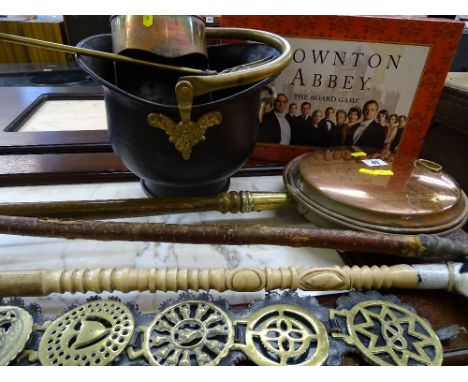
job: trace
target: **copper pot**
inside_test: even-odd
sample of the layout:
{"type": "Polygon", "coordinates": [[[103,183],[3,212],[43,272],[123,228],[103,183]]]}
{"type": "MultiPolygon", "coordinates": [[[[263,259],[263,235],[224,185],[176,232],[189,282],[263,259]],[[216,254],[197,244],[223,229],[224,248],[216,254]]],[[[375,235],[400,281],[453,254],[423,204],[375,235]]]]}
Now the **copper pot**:
{"type": "Polygon", "coordinates": [[[202,18],[197,16],[172,16],[150,15],[146,16],[128,15],[111,16],[111,26],[113,49],[114,53],[136,57],[145,57],[148,53],[153,55],[160,62],[162,58],[171,59],[177,59],[180,63],[184,62],[187,66],[205,69],[208,63],[208,54],[206,44],[206,37],[205,24],[202,18]]]}

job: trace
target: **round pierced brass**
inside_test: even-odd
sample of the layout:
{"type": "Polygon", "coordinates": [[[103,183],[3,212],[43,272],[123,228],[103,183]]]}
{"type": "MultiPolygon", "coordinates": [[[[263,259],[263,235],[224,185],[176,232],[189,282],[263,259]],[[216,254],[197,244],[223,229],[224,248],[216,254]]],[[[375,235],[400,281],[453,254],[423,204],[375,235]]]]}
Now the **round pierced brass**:
{"type": "Polygon", "coordinates": [[[244,351],[249,358],[258,365],[266,365],[270,366],[281,365],[322,365],[328,357],[329,345],[326,328],[316,317],[306,310],[294,305],[270,305],[249,316],[246,331],[246,346],[244,351]]]}
{"type": "Polygon", "coordinates": [[[0,366],[4,366],[9,364],[23,349],[27,342],[32,331],[33,325],[33,320],[30,314],[26,310],[13,306],[0,306],[0,366]]]}
{"type": "Polygon", "coordinates": [[[39,359],[42,365],[53,365],[58,366],[67,365],[71,366],[86,365],[107,365],[112,361],[124,350],[131,338],[134,330],[134,319],[130,311],[124,304],[114,301],[93,301],[69,311],[53,322],[44,333],[39,346],[39,359]]]}
{"type": "Polygon", "coordinates": [[[400,366],[423,365],[441,365],[443,357],[443,351],[441,343],[436,334],[428,323],[416,314],[401,306],[386,301],[376,300],[362,302],[353,307],[347,316],[347,325],[351,341],[361,352],[366,359],[375,364],[389,366],[396,365],[400,366]]]}
{"type": "Polygon", "coordinates": [[[172,305],[158,313],[147,329],[144,342],[142,346],[143,354],[150,364],[171,366],[176,365],[184,366],[197,365],[217,365],[228,353],[234,342],[234,330],[232,322],[227,314],[217,305],[207,301],[197,300],[189,300],[172,305]]]}

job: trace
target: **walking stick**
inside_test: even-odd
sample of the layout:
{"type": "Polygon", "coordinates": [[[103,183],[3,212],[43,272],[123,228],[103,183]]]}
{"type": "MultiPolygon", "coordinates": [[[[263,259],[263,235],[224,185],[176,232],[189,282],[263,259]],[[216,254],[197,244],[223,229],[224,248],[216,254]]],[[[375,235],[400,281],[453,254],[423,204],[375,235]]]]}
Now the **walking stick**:
{"type": "Polygon", "coordinates": [[[114,269],[78,269],[66,271],[52,271],[44,270],[0,272],[0,296],[45,296],[52,293],[120,291],[125,293],[133,291],[166,291],[207,290],[214,289],[220,291],[254,292],[264,289],[268,291],[276,289],[299,289],[307,291],[362,289],[386,289],[391,288],[414,289],[439,289],[457,292],[468,297],[468,264],[456,263],[448,264],[401,265],[363,267],[353,266],[314,268],[249,268],[227,269],[223,268],[211,269],[136,269],[132,268],[114,269]]]}
{"type": "Polygon", "coordinates": [[[439,259],[442,253],[444,260],[460,259],[468,256],[468,245],[455,242],[446,238],[423,234],[417,235],[407,235],[339,230],[259,225],[233,225],[225,224],[209,225],[201,224],[195,225],[147,223],[136,223],[46,219],[12,216],[0,216],[0,233],[44,237],[60,237],[70,239],[87,239],[107,241],[148,241],[202,244],[227,244],[231,245],[264,244],[298,247],[330,248],[340,250],[376,253],[415,258],[424,260],[439,259]]]}

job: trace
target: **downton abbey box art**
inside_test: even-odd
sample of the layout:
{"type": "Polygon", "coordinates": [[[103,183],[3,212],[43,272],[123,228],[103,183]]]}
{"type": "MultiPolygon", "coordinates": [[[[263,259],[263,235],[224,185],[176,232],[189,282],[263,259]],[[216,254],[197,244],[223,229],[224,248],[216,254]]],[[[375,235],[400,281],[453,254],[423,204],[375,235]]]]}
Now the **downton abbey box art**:
{"type": "MultiPolygon", "coordinates": [[[[383,148],[387,137],[394,129],[396,135],[387,141],[391,149],[399,146],[395,139],[399,137],[398,130],[403,128],[415,96],[430,50],[428,46],[376,43],[360,41],[341,41],[321,39],[289,38],[293,53],[293,63],[272,83],[278,94],[285,96],[284,111],[276,101],[270,113],[284,114],[291,128],[291,136],[282,142],[270,140],[267,132],[261,131],[260,139],[267,143],[279,143],[318,146],[334,146],[352,144],[383,148]],[[368,129],[359,135],[359,127],[368,121],[374,122],[373,131],[379,130],[379,134],[365,134],[368,129]],[[307,124],[313,126],[309,129],[312,134],[307,134],[307,124]]],[[[273,126],[267,126],[264,122],[260,129],[271,130],[273,126]]]]}
{"type": "Polygon", "coordinates": [[[401,148],[403,152],[414,154],[418,153],[429,125],[464,25],[456,22],[415,18],[333,16],[222,16],[221,26],[239,25],[248,28],[257,28],[280,34],[290,42],[293,55],[292,63],[272,83],[277,96],[270,108],[263,115],[257,142],[261,144],[295,145],[312,147],[351,146],[365,146],[395,152],[401,148]]]}

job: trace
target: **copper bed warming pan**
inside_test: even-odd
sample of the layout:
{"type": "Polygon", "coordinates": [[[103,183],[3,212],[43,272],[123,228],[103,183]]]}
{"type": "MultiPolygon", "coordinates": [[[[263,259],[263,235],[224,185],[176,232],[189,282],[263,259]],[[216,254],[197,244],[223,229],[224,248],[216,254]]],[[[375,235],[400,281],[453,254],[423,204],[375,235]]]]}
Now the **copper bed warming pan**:
{"type": "Polygon", "coordinates": [[[378,158],[378,151],[371,149],[350,150],[346,148],[331,149],[318,149],[298,157],[290,162],[285,169],[283,176],[284,183],[299,212],[320,227],[344,228],[360,231],[397,233],[402,234],[429,234],[446,235],[460,228],[466,223],[468,216],[468,204],[466,195],[454,179],[444,172],[438,164],[422,159],[415,159],[399,153],[389,160],[378,158]],[[362,158],[363,153],[369,154],[362,158]]]}
{"type": "MultiPolygon", "coordinates": [[[[362,160],[362,147],[358,152],[348,148],[316,149],[291,161],[283,173],[287,192],[230,192],[208,197],[187,197],[83,201],[0,204],[0,233],[53,237],[80,238],[100,240],[163,241],[185,243],[230,244],[269,244],[293,246],[307,246],[415,257],[425,260],[458,259],[468,256],[468,245],[441,237],[457,230],[466,223],[468,215],[467,198],[456,182],[435,163],[423,160],[411,160],[400,153],[377,168],[367,167],[362,160]],[[269,210],[285,206],[295,204],[300,213],[320,228],[269,226],[254,224],[239,225],[225,224],[210,225],[202,224],[183,225],[89,221],[76,219],[99,219],[214,210],[231,213],[269,210]]],[[[369,148],[364,159],[375,160],[376,156],[369,148]]]]}
{"type": "Polygon", "coordinates": [[[453,178],[447,174],[435,163],[420,159],[415,160],[400,153],[384,165],[376,167],[367,167],[361,160],[375,158],[376,149],[366,149],[367,157],[352,155],[363,153],[362,148],[358,151],[346,148],[316,149],[291,161],[284,170],[283,179],[287,192],[252,192],[246,191],[223,193],[209,197],[161,197],[150,199],[137,199],[0,204],[0,215],[93,219],[144,216],[164,214],[216,210],[225,213],[247,212],[269,210],[295,204],[298,211],[318,227],[349,229],[360,231],[405,234],[429,234],[446,235],[462,227],[468,219],[468,204],[466,195],[453,178]]]}

